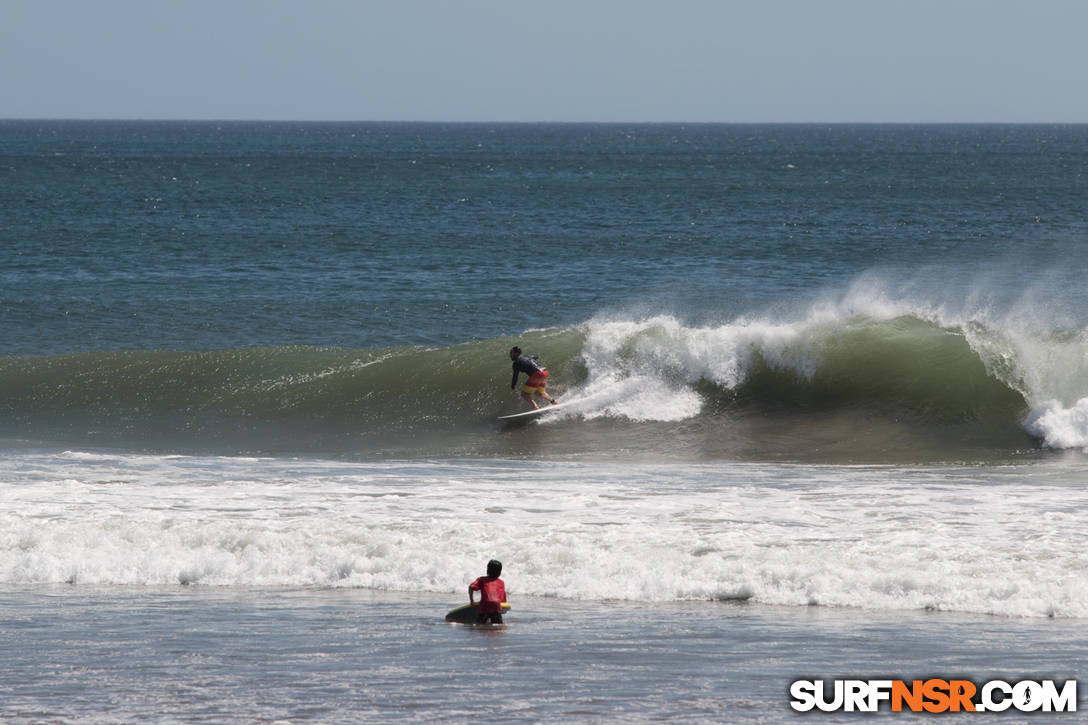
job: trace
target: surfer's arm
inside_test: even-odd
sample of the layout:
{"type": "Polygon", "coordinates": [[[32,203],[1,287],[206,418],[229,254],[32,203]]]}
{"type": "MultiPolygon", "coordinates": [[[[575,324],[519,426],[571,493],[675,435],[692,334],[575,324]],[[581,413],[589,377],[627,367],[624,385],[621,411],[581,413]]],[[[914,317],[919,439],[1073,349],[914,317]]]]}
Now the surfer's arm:
{"type": "Polygon", "coordinates": [[[515,363],[513,370],[513,375],[511,383],[511,390],[516,389],[517,382],[519,375],[519,371],[515,363]]]}

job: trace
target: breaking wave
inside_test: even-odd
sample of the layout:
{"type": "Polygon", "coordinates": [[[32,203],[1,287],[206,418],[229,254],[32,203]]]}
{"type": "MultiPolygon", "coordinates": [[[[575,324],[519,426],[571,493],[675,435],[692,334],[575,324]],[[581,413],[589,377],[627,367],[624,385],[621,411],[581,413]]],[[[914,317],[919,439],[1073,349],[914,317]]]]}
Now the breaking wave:
{"type": "Polygon", "coordinates": [[[674,451],[699,457],[808,458],[818,449],[848,458],[888,452],[895,457],[957,455],[955,449],[1085,448],[1088,444],[1088,330],[1044,331],[982,319],[944,319],[940,313],[896,305],[815,305],[797,319],[736,319],[720,325],[692,326],[671,315],[595,318],[572,328],[544,330],[438,348],[405,347],[361,350],[290,347],[211,351],[124,351],[0,359],[2,430],[9,438],[245,453],[305,452],[416,455],[532,454],[536,449],[494,418],[525,405],[509,388],[510,370],[505,351],[514,343],[541,355],[552,373],[552,391],[566,403],[561,411],[520,428],[552,454],[573,455],[610,450],[674,451]]]}

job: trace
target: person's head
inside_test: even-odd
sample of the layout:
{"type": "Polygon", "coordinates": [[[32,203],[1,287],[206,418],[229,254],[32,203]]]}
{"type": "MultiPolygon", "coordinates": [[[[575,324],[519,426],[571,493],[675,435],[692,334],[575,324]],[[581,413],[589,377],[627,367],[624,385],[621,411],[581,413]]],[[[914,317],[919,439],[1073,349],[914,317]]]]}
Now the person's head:
{"type": "Polygon", "coordinates": [[[491,559],[487,565],[487,576],[492,577],[496,577],[500,576],[502,569],[502,563],[497,560],[491,559]]]}
{"type": "Polygon", "coordinates": [[[515,346],[510,349],[509,355],[511,360],[515,360],[522,355],[522,351],[520,347],[515,346]]]}

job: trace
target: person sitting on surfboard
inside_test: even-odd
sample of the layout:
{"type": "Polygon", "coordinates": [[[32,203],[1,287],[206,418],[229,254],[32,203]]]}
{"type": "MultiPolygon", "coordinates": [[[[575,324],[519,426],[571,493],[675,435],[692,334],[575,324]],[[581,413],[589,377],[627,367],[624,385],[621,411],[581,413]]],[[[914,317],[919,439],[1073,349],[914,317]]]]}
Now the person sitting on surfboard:
{"type": "Polygon", "coordinates": [[[477,578],[468,587],[470,603],[475,604],[473,593],[478,590],[481,594],[476,623],[503,624],[502,603],[507,602],[504,582],[499,577],[502,570],[502,563],[493,559],[487,563],[487,575],[477,578]]]}
{"type": "Polygon", "coordinates": [[[523,399],[532,404],[534,409],[538,409],[539,405],[532,399],[534,394],[549,401],[554,405],[559,402],[546,392],[546,384],[548,376],[548,370],[538,362],[539,356],[534,354],[524,354],[519,346],[514,346],[509,353],[510,358],[513,362],[513,375],[510,389],[516,389],[519,373],[526,373],[529,377],[524,386],[521,395],[523,399]]]}

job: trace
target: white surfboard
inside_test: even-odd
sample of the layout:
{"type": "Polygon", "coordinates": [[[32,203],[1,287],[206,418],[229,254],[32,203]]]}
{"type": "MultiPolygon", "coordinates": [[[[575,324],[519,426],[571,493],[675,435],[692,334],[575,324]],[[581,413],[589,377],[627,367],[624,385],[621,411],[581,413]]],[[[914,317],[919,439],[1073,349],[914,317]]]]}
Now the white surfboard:
{"type": "Polygon", "coordinates": [[[526,411],[514,414],[501,416],[498,417],[499,420],[508,420],[513,419],[528,418],[543,414],[560,408],[562,407],[562,403],[558,404],[550,405],[544,405],[536,409],[526,411]]]}

